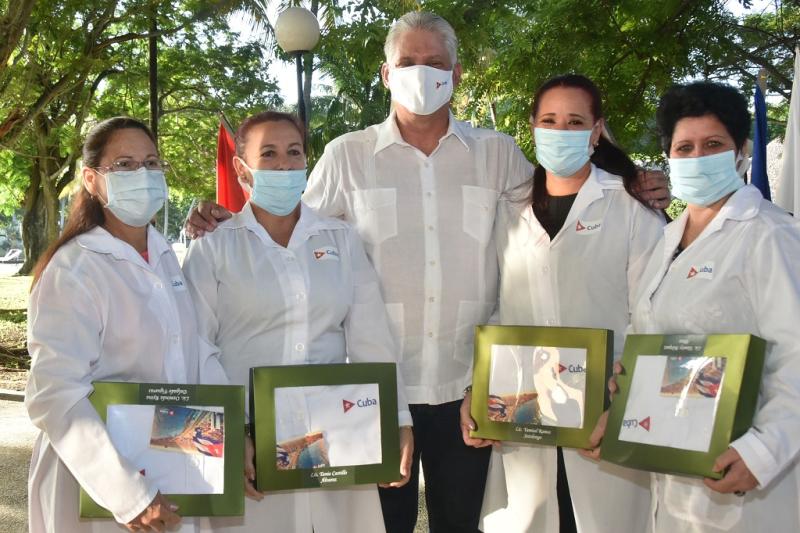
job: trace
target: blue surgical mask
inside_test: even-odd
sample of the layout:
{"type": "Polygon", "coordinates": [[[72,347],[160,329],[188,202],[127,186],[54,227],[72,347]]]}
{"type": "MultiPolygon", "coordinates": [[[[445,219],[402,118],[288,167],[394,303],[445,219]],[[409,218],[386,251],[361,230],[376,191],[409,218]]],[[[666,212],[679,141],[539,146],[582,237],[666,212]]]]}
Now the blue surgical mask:
{"type": "Polygon", "coordinates": [[[167,188],[163,170],[149,170],[144,167],[132,171],[109,171],[105,175],[108,202],[105,206],[121,221],[129,226],[138,227],[146,226],[163,206],[167,198],[167,188]]]}
{"type": "Polygon", "coordinates": [[[253,178],[253,183],[250,194],[250,201],[259,207],[276,216],[285,216],[291,213],[297,206],[307,183],[306,169],[288,170],[270,170],[252,169],[242,161],[243,165],[250,171],[253,178]]]}
{"type": "Polygon", "coordinates": [[[535,127],[534,132],[537,160],[543,167],[556,176],[561,177],[569,177],[579,171],[589,160],[591,155],[590,144],[592,129],[586,130],[562,130],[550,129],[535,127]]]}
{"type": "Polygon", "coordinates": [[[722,153],[694,158],[669,158],[669,176],[673,195],[691,204],[705,206],[710,205],[745,185],[737,170],[736,161],[733,149],[722,153]]]}

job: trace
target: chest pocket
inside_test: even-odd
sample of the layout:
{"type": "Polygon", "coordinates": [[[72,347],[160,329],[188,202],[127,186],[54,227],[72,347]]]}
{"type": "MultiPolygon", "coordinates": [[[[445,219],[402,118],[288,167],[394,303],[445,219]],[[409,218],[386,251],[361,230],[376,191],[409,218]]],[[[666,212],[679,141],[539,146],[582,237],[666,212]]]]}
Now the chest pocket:
{"type": "Polygon", "coordinates": [[[377,245],[392,237],[397,236],[397,211],[396,188],[379,188],[375,189],[357,190],[351,192],[353,216],[357,230],[362,239],[372,245],[377,245]]]}
{"type": "Polygon", "coordinates": [[[493,227],[498,197],[498,193],[494,190],[480,187],[463,185],[462,188],[463,231],[481,243],[485,243],[489,241],[493,227]]]}

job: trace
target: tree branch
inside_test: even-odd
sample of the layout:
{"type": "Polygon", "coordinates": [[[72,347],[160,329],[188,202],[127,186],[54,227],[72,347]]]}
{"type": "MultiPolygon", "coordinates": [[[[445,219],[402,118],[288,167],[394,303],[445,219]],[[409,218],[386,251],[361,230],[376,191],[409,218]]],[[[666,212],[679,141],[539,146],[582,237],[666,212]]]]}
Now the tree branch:
{"type": "Polygon", "coordinates": [[[0,74],[6,68],[11,54],[16,47],[23,33],[31,14],[36,0],[13,0],[6,5],[8,5],[8,11],[0,21],[0,74]]]}

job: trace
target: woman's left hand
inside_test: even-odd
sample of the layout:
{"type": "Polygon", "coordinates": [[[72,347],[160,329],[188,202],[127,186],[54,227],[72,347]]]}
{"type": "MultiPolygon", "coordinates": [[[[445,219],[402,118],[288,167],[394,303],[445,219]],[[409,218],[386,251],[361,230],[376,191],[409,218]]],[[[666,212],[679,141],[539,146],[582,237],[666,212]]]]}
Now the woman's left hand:
{"type": "Polygon", "coordinates": [[[716,480],[708,478],[704,479],[705,486],[713,490],[722,493],[744,493],[754,489],[758,486],[758,482],[742,459],[737,450],[733,448],[729,448],[717,458],[712,471],[718,472],[727,471],[722,479],[716,480]]]}
{"type": "Polygon", "coordinates": [[[400,469],[401,479],[392,483],[378,484],[384,488],[398,488],[407,484],[410,478],[414,447],[413,428],[409,426],[400,426],[400,469]]]}

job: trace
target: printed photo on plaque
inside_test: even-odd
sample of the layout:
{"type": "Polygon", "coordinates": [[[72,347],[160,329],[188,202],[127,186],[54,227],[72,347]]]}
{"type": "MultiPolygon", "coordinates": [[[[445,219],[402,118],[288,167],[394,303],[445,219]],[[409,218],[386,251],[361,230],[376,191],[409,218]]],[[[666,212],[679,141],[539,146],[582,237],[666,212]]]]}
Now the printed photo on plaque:
{"type": "MultiPolygon", "coordinates": [[[[244,512],[244,487],[242,481],[244,462],[245,391],[243,386],[151,383],[111,382],[97,381],[92,383],[94,390],[88,399],[106,426],[106,430],[115,449],[146,478],[149,485],[156,488],[179,507],[181,516],[241,516],[244,512]]],[[[111,519],[112,515],[103,505],[103,496],[94,501],[82,487],[79,499],[79,513],[82,518],[111,519]]]]}
{"type": "Polygon", "coordinates": [[[165,494],[222,494],[225,486],[224,408],[220,406],[140,405],[113,404],[107,406],[107,426],[110,437],[118,452],[131,462],[165,494]]]}
{"type": "Polygon", "coordinates": [[[619,438],[625,441],[703,452],[709,451],[725,368],[725,357],[659,355],[641,355],[637,359],[619,438]]]}
{"type": "Polygon", "coordinates": [[[288,470],[378,464],[382,461],[379,387],[377,383],[324,386],[280,387],[275,388],[276,451],[276,465],[279,470],[288,470]]]}
{"type": "Polygon", "coordinates": [[[340,364],[296,365],[251,368],[251,427],[255,448],[256,488],[263,491],[309,488],[335,488],[343,486],[389,482],[399,479],[399,436],[397,390],[397,371],[395,363],[346,363],[340,364]]]}
{"type": "Polygon", "coordinates": [[[586,349],[547,346],[507,345],[494,344],[491,348],[488,403],[488,417],[490,421],[520,424],[532,424],[573,428],[582,428],[586,382],[586,349]]]}
{"type": "Polygon", "coordinates": [[[603,460],[629,467],[651,471],[719,479],[725,474],[715,469],[715,461],[730,445],[751,427],[757,404],[767,343],[761,338],[747,334],[629,334],[626,339],[622,362],[626,371],[616,376],[619,391],[610,408],[601,454],[603,460]]]}
{"type": "Polygon", "coordinates": [[[607,405],[607,381],[610,374],[613,355],[613,331],[603,329],[537,326],[503,326],[488,325],[476,327],[470,411],[477,427],[469,432],[471,436],[502,441],[522,442],[540,445],[586,448],[595,425],[607,405]]]}

